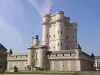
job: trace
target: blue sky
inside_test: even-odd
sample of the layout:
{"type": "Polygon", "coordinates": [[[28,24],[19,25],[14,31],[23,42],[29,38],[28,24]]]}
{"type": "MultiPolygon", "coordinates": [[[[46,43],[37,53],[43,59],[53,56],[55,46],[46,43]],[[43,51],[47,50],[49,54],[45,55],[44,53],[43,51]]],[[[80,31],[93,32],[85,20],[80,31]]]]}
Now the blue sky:
{"type": "MultiPolygon", "coordinates": [[[[41,10],[39,11],[38,9],[27,0],[0,0],[0,41],[9,51],[10,47],[14,52],[21,53],[19,52],[24,53],[22,52],[26,53],[27,51],[27,47],[29,47],[31,45],[32,37],[33,36],[37,34],[41,37],[40,38],[41,40],[42,33],[42,29],[41,20],[40,11],[43,11],[44,11],[40,4],[44,3],[42,2],[47,0],[39,0],[40,2],[39,6],[41,10]]],[[[65,15],[66,16],[70,17],[71,21],[72,22],[76,22],[78,25],[78,41],[81,46],[83,50],[84,51],[90,54],[93,52],[96,55],[100,55],[100,39],[99,41],[100,35],[100,0],[51,0],[49,1],[53,3],[49,4],[52,5],[52,13],[54,13],[58,11],[64,11],[65,15]]],[[[47,5],[46,3],[45,5],[46,9],[50,9],[51,8],[46,6],[47,5]]],[[[34,1],[36,0],[32,0],[34,1]]]]}

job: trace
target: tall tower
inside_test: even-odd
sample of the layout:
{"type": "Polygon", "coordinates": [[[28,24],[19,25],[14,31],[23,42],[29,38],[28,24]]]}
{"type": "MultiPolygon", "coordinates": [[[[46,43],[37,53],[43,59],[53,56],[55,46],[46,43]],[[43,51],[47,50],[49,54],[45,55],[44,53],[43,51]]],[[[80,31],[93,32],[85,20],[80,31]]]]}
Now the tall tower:
{"type": "Polygon", "coordinates": [[[67,27],[69,28],[68,31],[69,42],[68,46],[70,50],[71,48],[74,49],[76,48],[74,47],[76,47],[78,43],[77,42],[77,24],[75,23],[69,23],[71,24],[67,27]]]}
{"type": "Polygon", "coordinates": [[[37,34],[35,38],[33,36],[32,41],[32,46],[28,48],[28,65],[30,68],[31,71],[34,67],[35,65],[35,57],[34,59],[35,54],[36,50],[35,52],[36,47],[40,46],[39,45],[39,39],[37,34]]]}
{"type": "Polygon", "coordinates": [[[41,47],[40,45],[36,51],[37,55],[37,63],[39,64],[35,65],[41,69],[46,69],[46,57],[47,59],[46,53],[48,48],[47,47],[42,45],[41,47]]]}
{"type": "Polygon", "coordinates": [[[46,14],[43,18],[42,31],[43,29],[42,34],[42,45],[47,45],[48,47],[49,41],[49,24],[50,18],[50,14],[46,14]]]}
{"type": "Polygon", "coordinates": [[[64,12],[60,11],[60,12],[55,13],[57,14],[48,14],[43,17],[43,35],[42,40],[43,38],[42,42],[44,46],[45,45],[49,47],[47,48],[51,51],[57,51],[62,50],[75,49],[75,48],[77,44],[77,24],[75,23],[70,23],[70,19],[69,17],[65,17],[64,14],[64,12]]]}
{"type": "Polygon", "coordinates": [[[39,40],[39,36],[37,34],[34,39],[34,36],[32,39],[32,46],[39,46],[40,42],[39,40]]]}
{"type": "MultiPolygon", "coordinates": [[[[64,45],[64,37],[65,39],[64,33],[67,31],[64,31],[64,27],[65,29],[64,24],[64,13],[62,12],[57,12],[55,18],[56,16],[55,20],[56,18],[55,25],[55,43],[56,41],[55,49],[58,50],[64,50],[63,43],[64,45]]],[[[66,33],[66,35],[67,35],[67,34],[66,33]]]]}

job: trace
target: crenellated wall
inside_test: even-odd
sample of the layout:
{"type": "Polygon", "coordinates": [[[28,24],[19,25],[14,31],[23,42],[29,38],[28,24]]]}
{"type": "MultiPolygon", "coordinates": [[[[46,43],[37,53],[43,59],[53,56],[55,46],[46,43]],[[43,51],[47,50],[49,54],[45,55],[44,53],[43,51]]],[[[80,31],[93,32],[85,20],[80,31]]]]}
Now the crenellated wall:
{"type": "Polygon", "coordinates": [[[10,55],[7,60],[7,71],[11,72],[14,68],[15,65],[17,67],[19,71],[24,70],[26,70],[27,65],[27,61],[28,55],[23,54],[25,55],[19,54],[21,55],[16,54],[18,55],[10,55]]]}

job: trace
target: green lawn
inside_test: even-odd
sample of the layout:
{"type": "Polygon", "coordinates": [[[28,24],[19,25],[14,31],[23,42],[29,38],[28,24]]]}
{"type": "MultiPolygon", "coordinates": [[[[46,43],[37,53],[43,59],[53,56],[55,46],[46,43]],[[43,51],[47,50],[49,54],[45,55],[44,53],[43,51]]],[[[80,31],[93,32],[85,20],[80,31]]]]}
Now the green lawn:
{"type": "MultiPolygon", "coordinates": [[[[20,75],[25,75],[23,74],[30,75],[75,75],[74,73],[70,73],[66,72],[67,73],[63,72],[6,72],[1,75],[17,75],[15,74],[20,75]]],[[[100,72],[95,72],[83,73],[79,73],[81,72],[75,74],[78,75],[100,75],[100,72]]]]}

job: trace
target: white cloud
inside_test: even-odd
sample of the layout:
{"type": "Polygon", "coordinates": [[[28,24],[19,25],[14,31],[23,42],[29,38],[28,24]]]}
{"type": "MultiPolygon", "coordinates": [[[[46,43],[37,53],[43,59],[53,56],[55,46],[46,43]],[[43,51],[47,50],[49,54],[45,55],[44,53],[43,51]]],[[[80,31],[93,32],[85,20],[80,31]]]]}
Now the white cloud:
{"type": "MultiPolygon", "coordinates": [[[[24,41],[22,36],[18,29],[14,28],[16,27],[16,24],[20,24],[21,21],[22,22],[26,21],[23,19],[25,18],[24,15],[25,17],[24,12],[24,4],[23,6],[24,2],[23,4],[21,3],[25,1],[23,0],[0,0],[0,43],[4,43],[2,44],[6,45],[7,48],[11,48],[17,51],[17,49],[24,49],[23,45],[24,47],[23,41],[24,41]],[[17,22],[20,21],[19,23],[15,23],[17,22]],[[17,18],[17,21],[16,20],[17,18]]],[[[43,1],[39,0],[26,0],[33,5],[36,9],[40,15],[42,18],[42,16],[50,11],[52,4],[52,0],[41,0],[43,1]]]]}
{"type": "Polygon", "coordinates": [[[45,14],[49,13],[51,9],[52,3],[53,0],[42,0],[40,3],[40,0],[28,0],[28,2],[32,4],[36,9],[40,15],[41,17],[45,14]]]}

